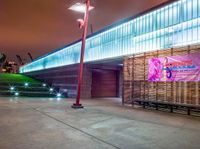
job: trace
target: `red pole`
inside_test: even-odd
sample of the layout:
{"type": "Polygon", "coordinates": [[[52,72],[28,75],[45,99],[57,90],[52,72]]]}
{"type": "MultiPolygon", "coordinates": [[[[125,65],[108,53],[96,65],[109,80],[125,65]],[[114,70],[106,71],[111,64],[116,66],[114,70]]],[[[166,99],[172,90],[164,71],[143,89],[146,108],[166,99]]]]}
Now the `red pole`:
{"type": "Polygon", "coordinates": [[[75,102],[72,106],[72,108],[83,108],[82,104],[80,104],[81,88],[82,81],[83,77],[83,66],[84,56],[85,46],[87,34],[88,28],[89,12],[90,4],[90,0],[86,0],[86,10],[84,18],[84,28],[82,38],[81,54],[80,60],[79,71],[78,84],[77,89],[76,104],[75,102]]]}

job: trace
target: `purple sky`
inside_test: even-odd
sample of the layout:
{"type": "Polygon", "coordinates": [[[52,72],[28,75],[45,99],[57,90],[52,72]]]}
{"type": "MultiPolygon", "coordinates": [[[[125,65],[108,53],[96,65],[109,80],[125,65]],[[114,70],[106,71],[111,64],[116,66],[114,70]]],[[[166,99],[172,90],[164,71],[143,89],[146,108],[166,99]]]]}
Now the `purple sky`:
{"type": "MultiPolygon", "coordinates": [[[[80,0],[0,0],[0,51],[6,54],[11,59],[15,59],[16,54],[22,55],[23,59],[29,59],[26,52],[31,52],[32,56],[35,58],[43,55],[56,49],[64,46],[80,38],[82,31],[78,29],[76,19],[83,16],[73,11],[68,10],[68,7],[80,0]]],[[[95,10],[92,11],[90,15],[90,21],[93,25],[94,31],[97,31],[121,19],[126,18],[150,8],[164,2],[168,0],[91,0],[93,5],[95,6],[95,10]]]]}

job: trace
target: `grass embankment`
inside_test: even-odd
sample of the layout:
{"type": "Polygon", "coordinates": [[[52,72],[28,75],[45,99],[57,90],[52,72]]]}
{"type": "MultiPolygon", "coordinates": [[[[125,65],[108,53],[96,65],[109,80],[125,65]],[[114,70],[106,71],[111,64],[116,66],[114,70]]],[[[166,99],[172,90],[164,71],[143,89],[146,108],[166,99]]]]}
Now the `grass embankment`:
{"type": "Polygon", "coordinates": [[[12,74],[0,73],[0,82],[4,82],[11,83],[15,82],[16,83],[25,83],[25,82],[34,84],[37,83],[41,83],[40,81],[30,78],[30,77],[19,74],[12,74]]]}

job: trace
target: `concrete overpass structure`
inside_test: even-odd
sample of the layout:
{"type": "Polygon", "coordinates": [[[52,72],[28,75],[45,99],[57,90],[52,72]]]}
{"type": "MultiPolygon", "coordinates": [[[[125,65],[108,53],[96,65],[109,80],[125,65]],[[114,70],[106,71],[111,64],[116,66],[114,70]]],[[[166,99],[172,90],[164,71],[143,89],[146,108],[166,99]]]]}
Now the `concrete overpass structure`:
{"type": "MultiPolygon", "coordinates": [[[[200,0],[176,0],[176,1],[164,3],[152,9],[127,19],[123,20],[105,28],[87,37],[87,41],[85,53],[85,64],[84,83],[82,87],[83,93],[82,97],[121,96],[122,80],[122,70],[123,66],[122,63],[125,56],[154,51],[186,46],[200,43],[200,0]]],[[[20,73],[25,73],[34,77],[41,79],[50,83],[57,87],[61,88],[63,92],[68,92],[68,96],[75,96],[78,70],[79,56],[80,58],[81,41],[79,40],[75,42],[46,55],[37,59],[31,63],[20,68],[20,73]]]]}

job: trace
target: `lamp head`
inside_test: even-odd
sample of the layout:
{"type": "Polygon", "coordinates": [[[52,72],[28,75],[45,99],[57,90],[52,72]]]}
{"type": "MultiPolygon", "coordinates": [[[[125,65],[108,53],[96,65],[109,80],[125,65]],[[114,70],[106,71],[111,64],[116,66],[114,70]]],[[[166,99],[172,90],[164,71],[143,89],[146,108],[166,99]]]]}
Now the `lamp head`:
{"type": "Polygon", "coordinates": [[[79,19],[77,20],[79,28],[82,29],[84,27],[85,23],[86,22],[82,19],[79,19]]]}
{"type": "MultiPolygon", "coordinates": [[[[86,4],[84,3],[77,3],[75,4],[70,7],[69,8],[69,9],[77,12],[84,13],[86,12],[86,4]]],[[[95,7],[91,6],[89,7],[89,11],[93,10],[94,8],[95,7]]]]}

